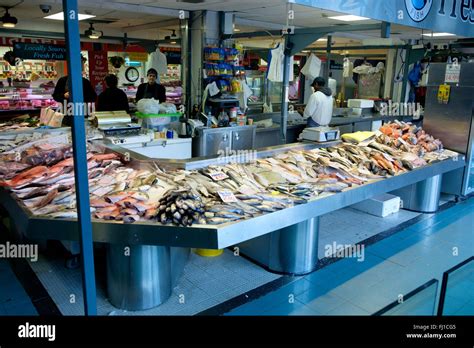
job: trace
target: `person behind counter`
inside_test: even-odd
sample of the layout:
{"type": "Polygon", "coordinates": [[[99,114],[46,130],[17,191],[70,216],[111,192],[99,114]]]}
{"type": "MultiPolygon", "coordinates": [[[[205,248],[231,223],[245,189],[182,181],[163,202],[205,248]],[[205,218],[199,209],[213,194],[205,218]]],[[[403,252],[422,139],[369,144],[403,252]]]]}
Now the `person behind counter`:
{"type": "Polygon", "coordinates": [[[119,111],[124,110],[129,114],[129,107],[128,98],[125,92],[117,87],[118,85],[118,78],[114,74],[110,74],[105,77],[105,82],[107,86],[107,89],[99,95],[98,100],[96,111],[119,111]]]}
{"type": "Polygon", "coordinates": [[[157,100],[161,103],[166,102],[166,90],[164,86],[160,84],[156,83],[157,78],[158,74],[155,69],[152,68],[147,71],[148,82],[143,84],[139,85],[136,95],[136,103],[140,100],[145,98],[149,99],[152,98],[157,100]]]}
{"type": "Polygon", "coordinates": [[[330,122],[332,117],[333,111],[333,102],[332,91],[329,87],[325,87],[326,83],[325,79],[321,77],[314,78],[312,85],[314,92],[310,97],[306,107],[304,111],[303,117],[307,119],[307,126],[312,127],[327,126],[330,122]]]}
{"type": "MultiPolygon", "coordinates": [[[[69,79],[67,75],[60,78],[57,82],[52,96],[55,101],[62,104],[65,102],[67,103],[70,101],[69,84],[68,86],[69,79]]],[[[83,97],[85,103],[95,103],[97,96],[89,80],[83,77],[82,79],[83,89],[83,97]]],[[[63,121],[63,125],[68,126],[72,126],[72,117],[64,117],[63,121]]],[[[81,54],[82,70],[84,72],[84,64],[86,60],[81,54]]]]}

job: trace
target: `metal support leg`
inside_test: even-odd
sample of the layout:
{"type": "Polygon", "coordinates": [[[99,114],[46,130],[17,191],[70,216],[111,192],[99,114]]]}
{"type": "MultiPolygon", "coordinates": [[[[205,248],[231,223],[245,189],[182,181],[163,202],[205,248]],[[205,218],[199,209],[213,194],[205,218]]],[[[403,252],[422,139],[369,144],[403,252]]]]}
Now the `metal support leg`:
{"type": "Polygon", "coordinates": [[[303,275],[312,272],[316,269],[318,260],[319,222],[319,216],[300,223],[281,229],[269,234],[250,240],[239,245],[240,252],[272,271],[278,273],[296,275],[303,275]]]}
{"type": "Polygon", "coordinates": [[[107,284],[109,300],[115,307],[132,311],[149,309],[158,306],[170,297],[172,290],[182,273],[191,249],[160,246],[131,246],[112,244],[107,244],[107,284]]]}
{"type": "Polygon", "coordinates": [[[401,199],[403,204],[403,208],[408,210],[425,213],[433,213],[438,210],[441,190],[442,178],[442,174],[440,174],[398,190],[392,192],[392,194],[399,196],[401,199]]]}

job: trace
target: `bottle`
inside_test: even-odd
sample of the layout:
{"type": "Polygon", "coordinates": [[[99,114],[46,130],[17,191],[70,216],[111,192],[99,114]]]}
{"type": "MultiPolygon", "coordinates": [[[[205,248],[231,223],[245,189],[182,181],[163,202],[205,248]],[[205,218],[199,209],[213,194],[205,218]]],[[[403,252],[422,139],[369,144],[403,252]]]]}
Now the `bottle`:
{"type": "Polygon", "coordinates": [[[220,115],[219,113],[218,122],[218,126],[221,127],[227,127],[229,124],[229,118],[226,112],[222,108],[220,115]]]}
{"type": "Polygon", "coordinates": [[[206,127],[210,128],[212,125],[212,121],[211,123],[212,116],[211,112],[208,112],[206,127]]]}

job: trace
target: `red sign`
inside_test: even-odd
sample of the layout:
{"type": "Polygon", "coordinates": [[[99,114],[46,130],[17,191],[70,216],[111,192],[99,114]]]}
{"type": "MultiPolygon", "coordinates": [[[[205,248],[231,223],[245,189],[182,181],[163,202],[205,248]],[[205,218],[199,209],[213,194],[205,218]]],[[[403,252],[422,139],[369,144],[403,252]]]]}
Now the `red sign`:
{"type": "Polygon", "coordinates": [[[104,79],[108,73],[108,63],[107,52],[103,51],[89,51],[89,71],[90,81],[93,87],[98,95],[105,90],[105,84],[104,79]]]}
{"type": "Polygon", "coordinates": [[[44,44],[64,45],[66,41],[62,40],[48,39],[32,38],[10,37],[0,37],[0,46],[12,46],[17,42],[27,43],[44,44]]]}

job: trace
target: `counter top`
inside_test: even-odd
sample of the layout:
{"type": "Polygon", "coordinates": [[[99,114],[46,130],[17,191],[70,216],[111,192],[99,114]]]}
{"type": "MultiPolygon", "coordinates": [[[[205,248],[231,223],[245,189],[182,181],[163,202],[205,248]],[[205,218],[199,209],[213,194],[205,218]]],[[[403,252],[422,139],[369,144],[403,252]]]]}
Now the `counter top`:
{"type": "MultiPolygon", "coordinates": [[[[413,120],[413,116],[383,116],[373,115],[375,116],[363,117],[345,117],[335,116],[333,117],[329,126],[333,126],[334,127],[356,123],[366,122],[383,121],[398,120],[407,122],[413,120]]],[[[257,128],[256,133],[268,132],[273,132],[280,129],[279,123],[274,123],[273,127],[261,128],[257,128]]],[[[305,122],[300,124],[288,124],[287,129],[295,129],[300,127],[305,126],[305,122]]],[[[422,120],[422,117],[418,120],[422,120]]]]}
{"type": "MultiPolygon", "coordinates": [[[[214,249],[222,249],[252,239],[329,212],[349,206],[379,194],[389,192],[421,181],[427,178],[463,167],[465,163],[463,157],[430,164],[399,175],[383,179],[372,180],[362,186],[355,186],[338,193],[319,196],[305,203],[245,220],[225,223],[221,225],[197,225],[190,227],[182,227],[171,225],[162,225],[148,221],[126,224],[120,222],[92,219],[93,229],[92,237],[94,242],[115,243],[130,245],[158,245],[214,249]]],[[[15,200],[6,190],[2,189],[0,193],[0,199],[2,204],[11,215],[18,229],[26,236],[32,239],[77,240],[77,219],[53,219],[34,216],[24,207],[22,203],[15,200]]]]}
{"type": "MultiPolygon", "coordinates": [[[[409,121],[413,120],[413,116],[386,116],[374,115],[367,117],[345,117],[333,116],[331,121],[330,126],[336,126],[349,124],[362,122],[385,121],[397,120],[404,121],[409,121]]],[[[419,119],[422,120],[422,117],[419,119]]]]}

